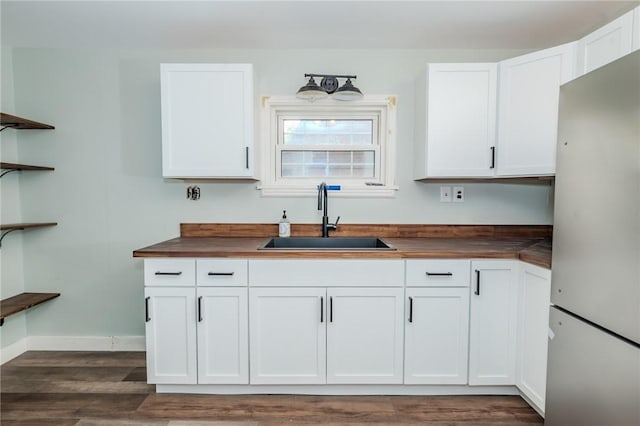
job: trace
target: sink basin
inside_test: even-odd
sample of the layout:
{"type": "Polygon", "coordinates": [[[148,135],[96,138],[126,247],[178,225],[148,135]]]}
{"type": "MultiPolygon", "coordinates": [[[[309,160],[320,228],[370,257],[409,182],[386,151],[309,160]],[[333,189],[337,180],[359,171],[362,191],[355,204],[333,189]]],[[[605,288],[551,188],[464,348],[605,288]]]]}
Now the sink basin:
{"type": "Polygon", "coordinates": [[[396,250],[396,247],[391,246],[380,238],[372,237],[333,237],[329,238],[315,237],[294,237],[282,238],[276,237],[271,239],[257,249],[262,250],[367,250],[382,251],[396,250]]]}

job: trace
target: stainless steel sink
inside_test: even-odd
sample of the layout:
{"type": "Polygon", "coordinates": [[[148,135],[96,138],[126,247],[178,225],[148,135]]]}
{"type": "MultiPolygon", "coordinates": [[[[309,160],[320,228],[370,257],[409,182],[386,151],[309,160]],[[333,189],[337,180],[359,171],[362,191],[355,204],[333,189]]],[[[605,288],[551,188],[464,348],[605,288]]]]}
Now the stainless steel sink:
{"type": "Polygon", "coordinates": [[[387,251],[396,250],[396,248],[390,245],[380,238],[372,237],[332,237],[328,238],[316,237],[292,237],[284,238],[276,237],[269,240],[258,248],[260,250],[355,250],[378,251],[387,251]]]}

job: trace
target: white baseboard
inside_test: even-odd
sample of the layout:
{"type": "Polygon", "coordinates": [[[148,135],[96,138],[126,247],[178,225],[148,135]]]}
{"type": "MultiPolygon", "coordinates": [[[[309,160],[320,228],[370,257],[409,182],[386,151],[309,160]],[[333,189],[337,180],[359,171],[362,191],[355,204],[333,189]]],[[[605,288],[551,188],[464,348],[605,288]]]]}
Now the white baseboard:
{"type": "Polygon", "coordinates": [[[4,364],[6,362],[29,350],[52,351],[145,351],[145,336],[28,336],[15,343],[4,348],[0,352],[0,363],[4,364]]]}
{"type": "Polygon", "coordinates": [[[22,338],[22,339],[1,349],[0,350],[0,365],[1,365],[11,360],[27,351],[27,345],[26,338],[22,338]]]}

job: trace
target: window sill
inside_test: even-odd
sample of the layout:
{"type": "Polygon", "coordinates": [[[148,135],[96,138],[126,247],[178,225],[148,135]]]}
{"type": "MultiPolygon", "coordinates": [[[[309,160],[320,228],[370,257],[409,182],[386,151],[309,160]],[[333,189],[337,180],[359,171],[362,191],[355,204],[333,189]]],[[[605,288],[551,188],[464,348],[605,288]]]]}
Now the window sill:
{"type": "MultiPolygon", "coordinates": [[[[398,186],[385,186],[347,187],[343,186],[339,191],[330,191],[330,197],[347,198],[388,198],[395,197],[398,186]]],[[[301,197],[316,196],[318,192],[315,188],[310,188],[307,186],[268,186],[258,184],[257,189],[262,191],[262,197],[301,197]]]]}

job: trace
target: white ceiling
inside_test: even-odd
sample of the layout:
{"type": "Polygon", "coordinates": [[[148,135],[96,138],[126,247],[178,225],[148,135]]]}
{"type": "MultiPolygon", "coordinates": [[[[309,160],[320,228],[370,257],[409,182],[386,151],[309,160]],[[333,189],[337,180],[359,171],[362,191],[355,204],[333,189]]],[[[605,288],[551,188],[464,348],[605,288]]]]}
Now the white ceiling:
{"type": "Polygon", "coordinates": [[[286,1],[250,0],[110,1],[85,0],[63,1],[0,0],[2,46],[25,47],[164,48],[409,48],[414,49],[449,48],[506,48],[539,49],[575,40],[638,5],[638,1],[383,1],[290,0],[286,1]]]}

